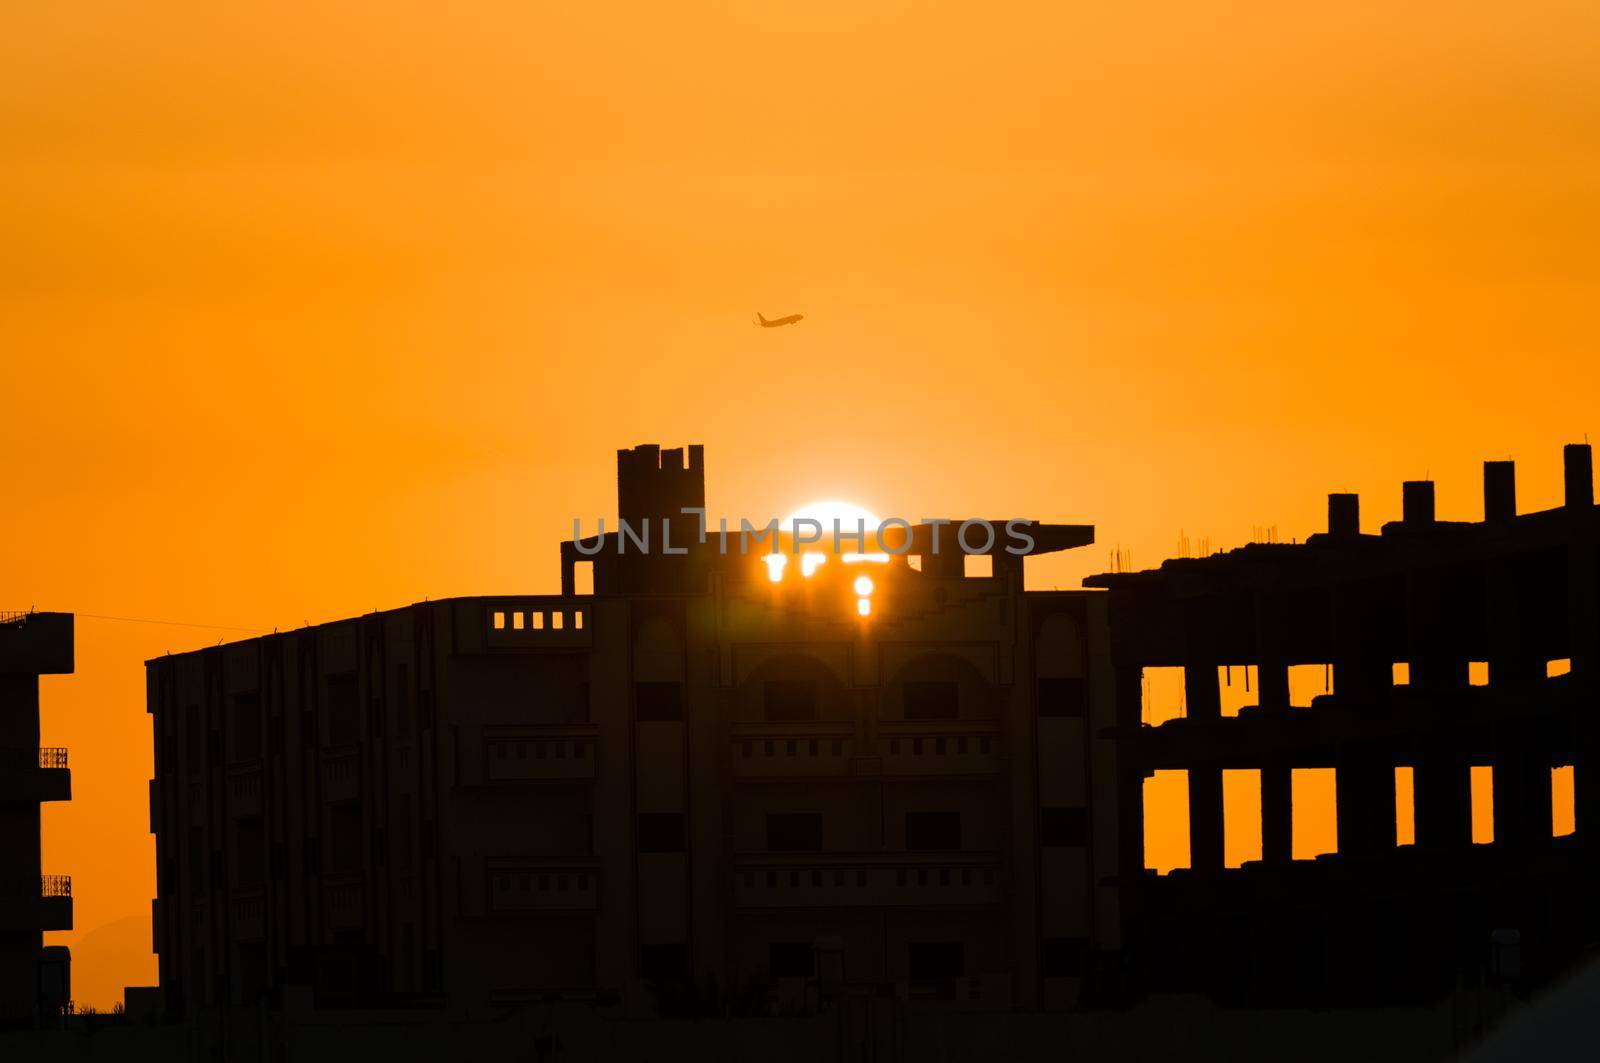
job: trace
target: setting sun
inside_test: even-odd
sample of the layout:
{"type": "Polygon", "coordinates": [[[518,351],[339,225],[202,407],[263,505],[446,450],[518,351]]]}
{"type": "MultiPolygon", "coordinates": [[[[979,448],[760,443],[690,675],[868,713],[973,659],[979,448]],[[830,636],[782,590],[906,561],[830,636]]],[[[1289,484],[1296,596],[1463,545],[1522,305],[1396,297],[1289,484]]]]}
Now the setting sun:
{"type": "MultiPolygon", "coordinates": [[[[781,527],[785,534],[795,534],[797,521],[815,521],[821,527],[821,543],[831,543],[836,521],[840,542],[854,542],[857,532],[863,532],[874,541],[881,522],[878,516],[857,504],[841,500],[822,500],[802,506],[783,519],[781,527]]],[[[886,563],[890,555],[882,552],[863,552],[868,539],[861,539],[862,551],[841,553],[841,560],[847,563],[867,562],[886,563]]],[[[810,576],[827,556],[819,551],[807,551],[802,558],[803,575],[810,576]]]]}

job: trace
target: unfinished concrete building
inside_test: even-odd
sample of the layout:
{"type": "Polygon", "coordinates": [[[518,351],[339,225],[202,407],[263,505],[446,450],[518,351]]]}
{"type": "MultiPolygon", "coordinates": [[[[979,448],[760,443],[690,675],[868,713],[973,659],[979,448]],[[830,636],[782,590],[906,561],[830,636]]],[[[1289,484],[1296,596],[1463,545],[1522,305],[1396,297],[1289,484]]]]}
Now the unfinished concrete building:
{"type": "Polygon", "coordinates": [[[1462,983],[1539,984],[1596,941],[1594,823],[1600,820],[1596,669],[1600,656],[1600,513],[1594,505],[1590,447],[1565,450],[1565,505],[1519,515],[1511,462],[1484,464],[1484,520],[1465,524],[1435,519],[1433,482],[1405,483],[1402,520],[1363,535],[1355,495],[1330,495],[1328,530],[1299,545],[1263,543],[1202,559],[1168,561],[1153,571],[1100,575],[1086,584],[1107,589],[1124,801],[1136,809],[1142,789],[1172,771],[1187,794],[1189,867],[1130,879],[1123,900],[1130,958],[1145,988],[1203,992],[1245,1006],[1433,1001],[1462,983]],[[1296,860],[1298,819],[1314,810],[1298,784],[1331,772],[1336,805],[1335,851],[1296,860]],[[1177,706],[1150,706],[1145,695],[1153,670],[1181,673],[1177,706]],[[1290,698],[1295,671],[1309,671],[1313,697],[1290,698]],[[1239,853],[1234,836],[1259,839],[1254,852],[1239,853]]]}
{"type": "Polygon", "coordinates": [[[74,618],[70,613],[0,613],[0,1030],[46,1025],[70,999],[68,961],[65,947],[43,945],[43,932],[73,929],[73,906],[69,876],[41,874],[40,803],[70,800],[71,788],[66,749],[40,746],[39,676],[46,674],[66,674],[74,671],[74,618]]]}
{"type": "MultiPolygon", "coordinates": [[[[155,936],[166,1009],[224,1037],[256,1042],[221,1019],[231,1008],[252,1023],[257,1006],[482,1008],[552,998],[618,1002],[629,1013],[718,1014],[816,1009],[825,1000],[856,1016],[888,998],[966,1009],[1075,1007],[1097,968],[1116,971],[1123,923],[1115,872],[1125,864],[1114,789],[1124,779],[1112,740],[1114,700],[1103,593],[1024,593],[1023,560],[1000,549],[972,561],[919,525],[908,555],[850,563],[841,555],[777,566],[761,555],[720,554],[682,508],[705,506],[702,452],[643,447],[618,453],[619,513],[628,520],[667,520],[685,555],[617,550],[616,534],[561,547],[564,594],[443,600],[149,661],[147,690],[157,752],[151,795],[158,864],[155,936]]],[[[1035,554],[1092,543],[1090,526],[1030,524],[1035,554]]]]}

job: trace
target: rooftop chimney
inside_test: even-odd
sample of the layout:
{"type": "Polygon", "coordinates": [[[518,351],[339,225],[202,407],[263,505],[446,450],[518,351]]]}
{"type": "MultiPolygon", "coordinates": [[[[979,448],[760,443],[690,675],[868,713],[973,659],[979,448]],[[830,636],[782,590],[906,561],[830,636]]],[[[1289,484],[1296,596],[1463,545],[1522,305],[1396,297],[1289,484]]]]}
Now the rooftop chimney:
{"type": "Polygon", "coordinates": [[[1516,516],[1515,462],[1508,461],[1485,461],[1483,468],[1484,496],[1484,521],[1491,522],[1510,520],[1516,516]]]}
{"type": "Polygon", "coordinates": [[[1354,493],[1329,493],[1328,498],[1328,534],[1333,537],[1344,538],[1352,538],[1360,535],[1359,495],[1354,493]]]}
{"type": "Polygon", "coordinates": [[[1568,508],[1584,508],[1594,506],[1593,487],[1592,452],[1589,443],[1574,443],[1564,446],[1565,504],[1568,508]]]}
{"type": "Polygon", "coordinates": [[[1435,519],[1434,483],[1430,480],[1403,482],[1403,523],[1410,525],[1419,525],[1432,524],[1435,519]]]}

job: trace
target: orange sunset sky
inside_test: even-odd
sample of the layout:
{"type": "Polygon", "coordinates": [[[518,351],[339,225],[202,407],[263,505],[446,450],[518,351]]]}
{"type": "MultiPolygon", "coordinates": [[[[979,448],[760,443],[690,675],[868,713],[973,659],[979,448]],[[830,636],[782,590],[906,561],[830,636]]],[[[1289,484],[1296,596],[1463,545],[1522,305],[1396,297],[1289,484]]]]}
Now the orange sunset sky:
{"type": "Polygon", "coordinates": [[[554,591],[571,518],[614,514],[614,450],[643,441],[706,444],[711,512],[764,518],[833,496],[902,516],[1016,514],[1098,525],[1099,544],[1029,571],[1034,586],[1073,587],[1120,545],[1143,567],[1177,552],[1180,535],[1232,547],[1270,524],[1287,540],[1321,529],[1328,490],[1361,491],[1366,529],[1398,515],[1401,479],[1434,476],[1442,518],[1477,519],[1482,459],[1517,457],[1523,508],[1552,506],[1560,494],[1560,444],[1599,430],[1600,12],[1592,2],[1120,4],[752,3],[7,3],[0,17],[0,430],[4,439],[0,607],[78,611],[78,674],[44,679],[43,742],[71,747],[74,801],[45,807],[44,871],[75,876],[74,979],[77,999],[107,1007],[125,985],[154,982],[148,921],[154,878],[146,789],[152,758],[141,661],[215,642],[230,632],[91,619],[88,613],[272,630],[441,596],[554,591]],[[754,329],[755,312],[808,315],[796,328],[754,329]]]}

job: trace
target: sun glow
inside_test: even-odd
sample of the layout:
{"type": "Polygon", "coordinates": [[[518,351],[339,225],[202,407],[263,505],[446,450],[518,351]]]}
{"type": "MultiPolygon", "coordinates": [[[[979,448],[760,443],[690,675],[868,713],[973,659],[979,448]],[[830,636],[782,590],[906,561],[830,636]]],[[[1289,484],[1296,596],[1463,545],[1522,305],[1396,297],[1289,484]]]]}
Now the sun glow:
{"type": "MultiPolygon", "coordinates": [[[[841,542],[855,542],[856,533],[864,532],[865,537],[859,541],[863,549],[869,540],[875,542],[876,532],[881,522],[878,516],[861,506],[842,500],[822,500],[805,505],[783,519],[781,526],[783,532],[793,534],[797,520],[815,521],[820,526],[822,537],[818,545],[831,544],[834,527],[837,521],[841,542]]],[[[872,562],[887,563],[890,555],[882,552],[844,552],[839,555],[844,563],[872,562]]],[[[802,575],[809,577],[826,558],[825,552],[808,550],[802,556],[802,575]]]]}

